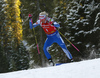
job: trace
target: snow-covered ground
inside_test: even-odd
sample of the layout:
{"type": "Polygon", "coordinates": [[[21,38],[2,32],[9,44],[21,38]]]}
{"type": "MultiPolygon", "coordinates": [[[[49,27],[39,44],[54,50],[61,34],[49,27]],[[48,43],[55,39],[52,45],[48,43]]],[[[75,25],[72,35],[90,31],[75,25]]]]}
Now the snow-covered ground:
{"type": "Polygon", "coordinates": [[[33,69],[25,70],[14,72],[0,74],[0,78],[100,78],[100,59],[92,59],[94,60],[90,60],[78,62],[69,63],[57,66],[49,67],[41,68],[33,69]]]}

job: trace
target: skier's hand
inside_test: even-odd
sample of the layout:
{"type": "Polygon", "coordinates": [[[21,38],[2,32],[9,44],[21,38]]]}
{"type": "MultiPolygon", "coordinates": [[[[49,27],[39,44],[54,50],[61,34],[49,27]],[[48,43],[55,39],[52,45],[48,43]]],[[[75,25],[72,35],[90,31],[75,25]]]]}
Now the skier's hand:
{"type": "Polygon", "coordinates": [[[55,27],[59,28],[60,26],[61,25],[56,22],[54,22],[51,24],[55,27]]]}
{"type": "Polygon", "coordinates": [[[30,20],[32,17],[32,15],[30,14],[28,16],[30,20]]]}

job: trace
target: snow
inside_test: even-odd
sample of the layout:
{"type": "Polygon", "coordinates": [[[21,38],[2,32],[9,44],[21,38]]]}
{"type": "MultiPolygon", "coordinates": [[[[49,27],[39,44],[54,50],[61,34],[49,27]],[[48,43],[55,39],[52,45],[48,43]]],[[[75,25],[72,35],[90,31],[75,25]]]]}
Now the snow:
{"type": "Polygon", "coordinates": [[[64,64],[57,66],[48,67],[33,69],[19,71],[7,73],[0,74],[0,78],[99,78],[100,76],[100,57],[99,59],[87,60],[79,62],[76,62],[64,64]]]}

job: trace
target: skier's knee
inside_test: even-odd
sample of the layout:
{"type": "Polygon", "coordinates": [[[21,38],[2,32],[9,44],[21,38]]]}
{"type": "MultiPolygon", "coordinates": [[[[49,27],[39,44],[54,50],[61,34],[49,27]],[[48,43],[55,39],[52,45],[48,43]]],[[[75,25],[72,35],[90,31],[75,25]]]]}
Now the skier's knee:
{"type": "Polygon", "coordinates": [[[49,47],[43,47],[44,52],[47,51],[48,52],[49,47]]]}
{"type": "Polygon", "coordinates": [[[47,48],[43,47],[44,52],[47,50],[45,49],[47,48]]]}

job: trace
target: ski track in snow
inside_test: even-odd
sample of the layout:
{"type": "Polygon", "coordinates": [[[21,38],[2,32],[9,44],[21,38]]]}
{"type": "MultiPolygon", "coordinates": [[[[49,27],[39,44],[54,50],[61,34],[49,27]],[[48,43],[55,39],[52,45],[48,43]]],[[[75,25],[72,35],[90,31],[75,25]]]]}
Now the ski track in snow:
{"type": "Polygon", "coordinates": [[[0,78],[99,78],[100,76],[100,59],[95,59],[91,60],[87,60],[79,62],[76,62],[64,64],[57,66],[48,67],[33,69],[18,71],[6,73],[2,73],[0,74],[0,78]]]}

